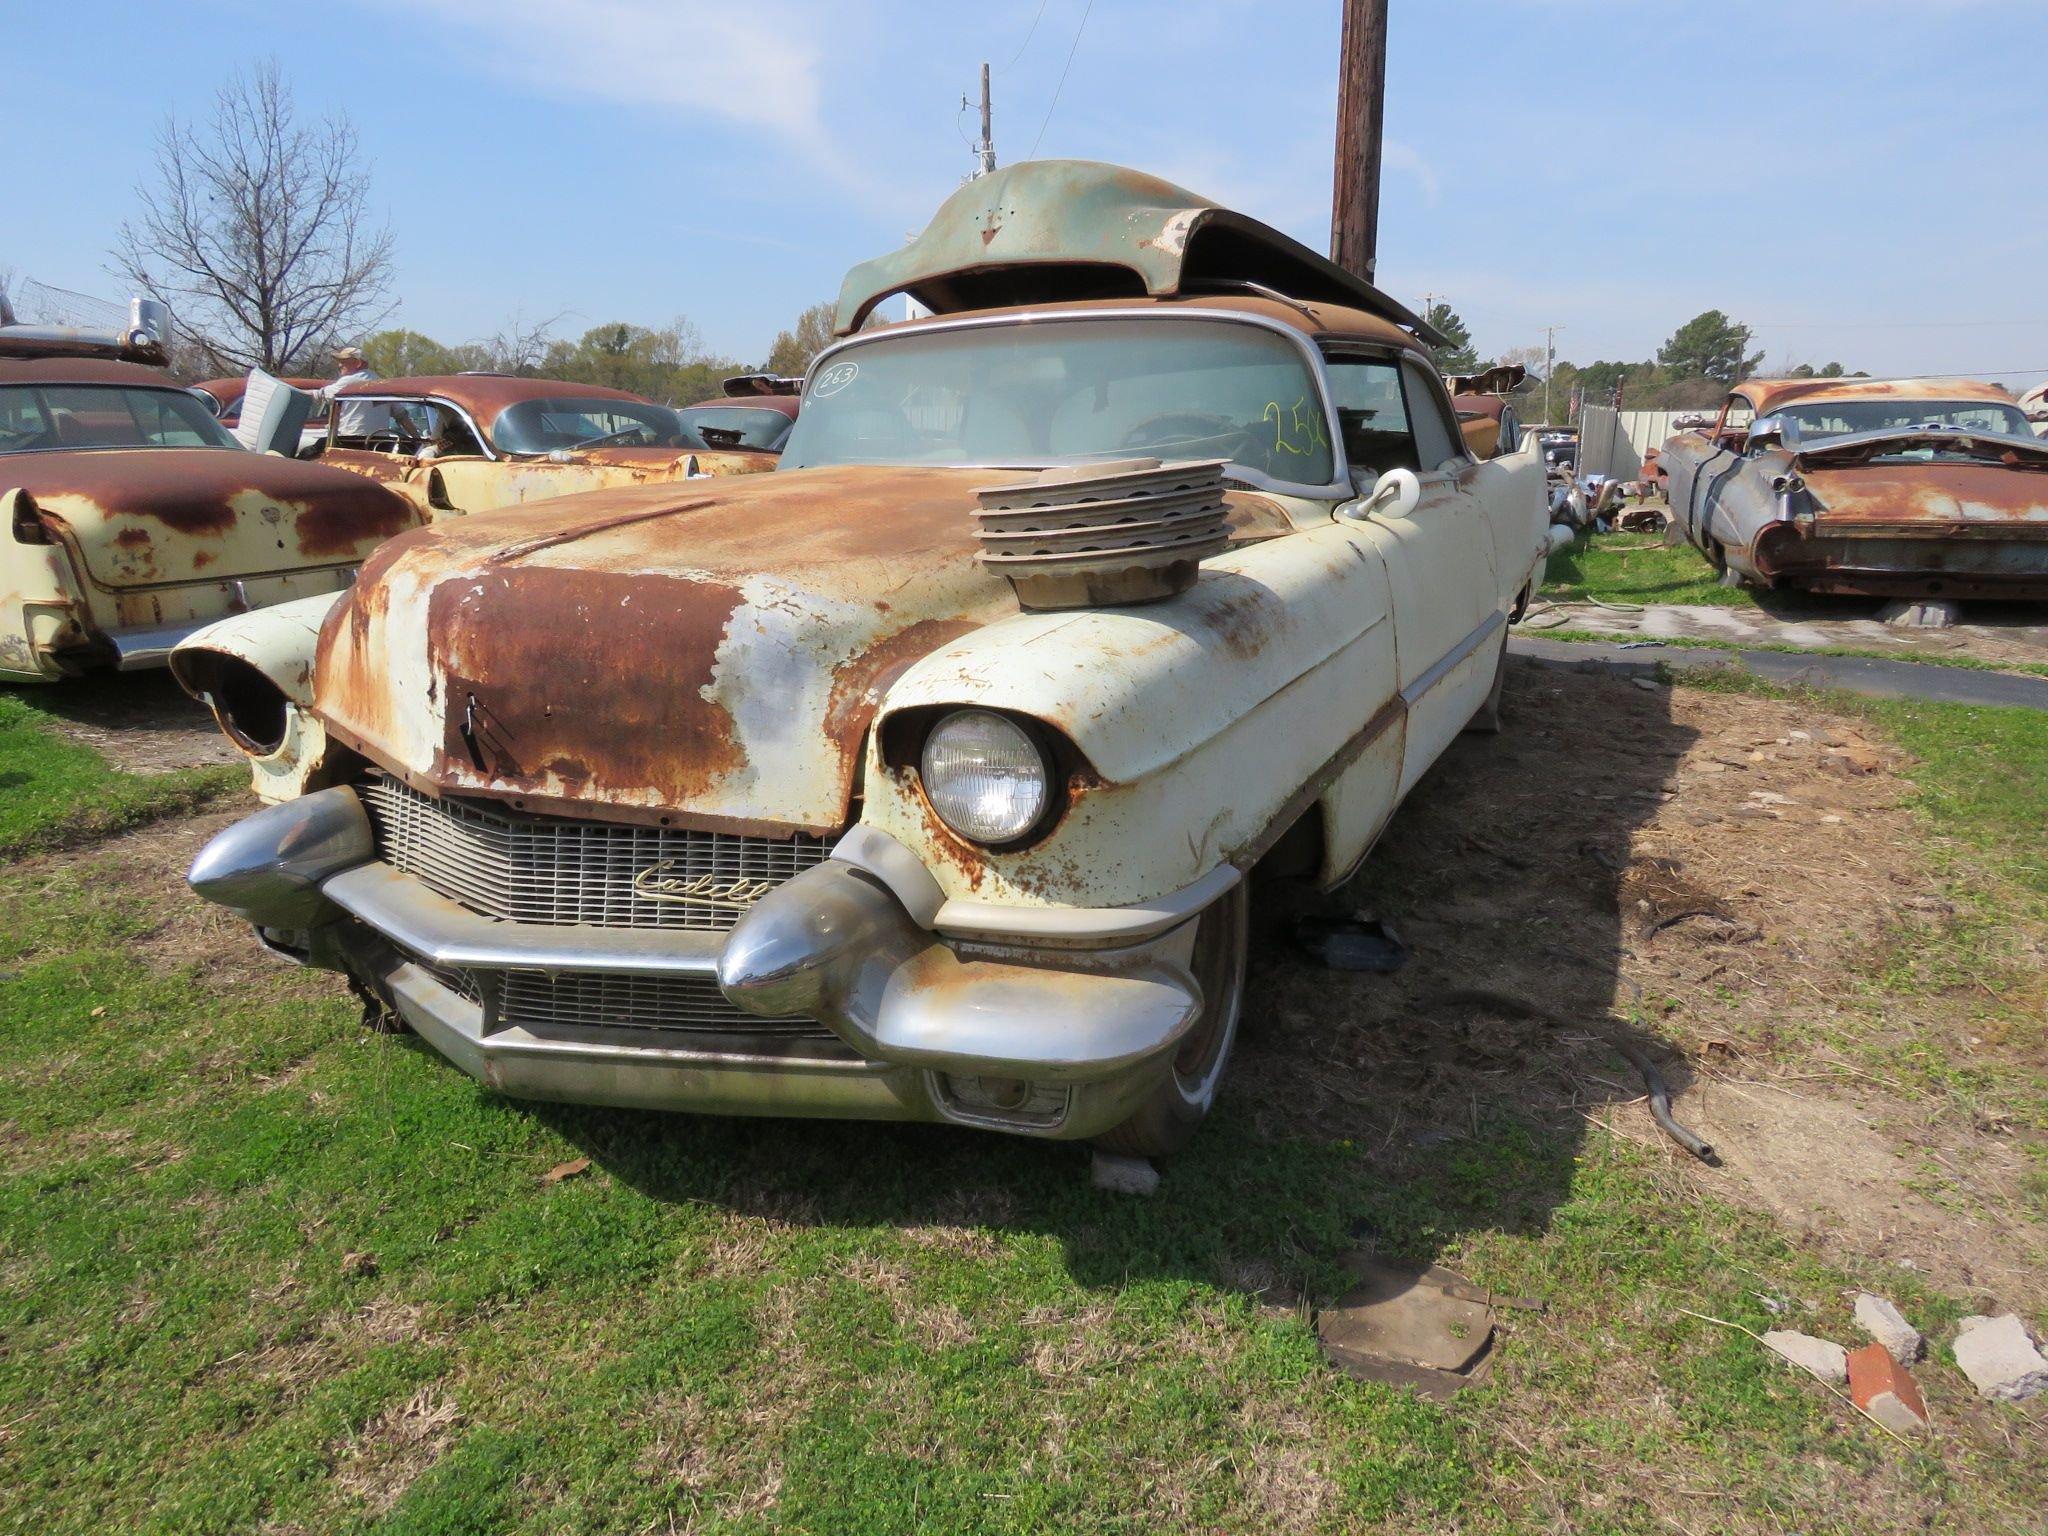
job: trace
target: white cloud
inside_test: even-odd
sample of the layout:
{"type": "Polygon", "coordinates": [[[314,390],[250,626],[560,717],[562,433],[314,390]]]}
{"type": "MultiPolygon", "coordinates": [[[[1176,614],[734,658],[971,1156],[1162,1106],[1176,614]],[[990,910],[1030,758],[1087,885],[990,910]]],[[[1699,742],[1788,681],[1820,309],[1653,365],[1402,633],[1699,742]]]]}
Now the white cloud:
{"type": "Polygon", "coordinates": [[[1418,183],[1426,206],[1433,208],[1439,206],[1441,199],[1441,184],[1434,166],[1414,147],[1402,141],[1389,137],[1384,140],[1382,149],[1383,167],[1405,173],[1413,177],[1418,183]]]}
{"type": "Polygon", "coordinates": [[[823,5],[787,0],[771,8],[741,8],[695,0],[508,0],[408,0],[407,14],[431,13],[464,32],[464,45],[488,67],[548,95],[709,116],[771,132],[821,152],[828,143],[822,120],[821,62],[830,12],[823,5]]]}

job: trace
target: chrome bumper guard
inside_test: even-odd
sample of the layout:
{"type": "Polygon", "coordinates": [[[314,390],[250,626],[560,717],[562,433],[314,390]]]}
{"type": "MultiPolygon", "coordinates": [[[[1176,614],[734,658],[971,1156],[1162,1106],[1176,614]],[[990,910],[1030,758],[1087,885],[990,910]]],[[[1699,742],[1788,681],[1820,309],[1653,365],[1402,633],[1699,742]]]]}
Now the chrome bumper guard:
{"type": "Polygon", "coordinates": [[[222,832],[201,853],[188,879],[199,894],[237,911],[266,935],[307,935],[283,947],[376,983],[423,1038],[471,1076],[514,1096],[719,1113],[943,1120],[1062,1138],[1093,1136],[1122,1120],[1148,1092],[1203,1004],[1189,967],[1194,922],[1125,947],[1081,949],[952,944],[917,922],[881,880],[847,863],[833,860],[786,880],[727,933],[530,924],[482,917],[377,859],[370,822],[353,790],[340,787],[269,808],[222,832]],[[734,1008],[764,1020],[815,1019],[850,1049],[852,1059],[751,1051],[722,1035],[716,1049],[643,1042],[595,1017],[572,1031],[540,1033],[493,1024],[487,1007],[450,983],[450,973],[516,971],[713,980],[734,1008]]]}

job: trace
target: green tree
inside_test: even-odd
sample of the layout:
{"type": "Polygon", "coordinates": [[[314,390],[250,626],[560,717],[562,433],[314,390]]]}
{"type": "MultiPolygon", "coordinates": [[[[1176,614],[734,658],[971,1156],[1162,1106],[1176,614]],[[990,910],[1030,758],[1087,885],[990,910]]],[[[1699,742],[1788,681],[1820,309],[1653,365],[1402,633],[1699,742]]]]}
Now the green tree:
{"type": "Polygon", "coordinates": [[[804,374],[813,360],[833,339],[834,306],[829,300],[807,307],[798,317],[793,327],[777,334],[764,367],[765,372],[787,376],[804,374]]]}
{"type": "Polygon", "coordinates": [[[1446,338],[1445,343],[1431,347],[1432,356],[1440,372],[1447,374],[1462,374],[1476,372],[1480,365],[1468,327],[1446,301],[1439,300],[1429,304],[1422,318],[1446,338]]]}
{"type": "Polygon", "coordinates": [[[1657,359],[1677,380],[1706,379],[1726,387],[1749,375],[1762,360],[1762,353],[1747,354],[1752,332],[1716,308],[1700,314],[1680,327],[1658,352],[1657,359]]]}
{"type": "Polygon", "coordinates": [[[717,394],[721,377],[740,370],[737,363],[707,354],[695,326],[680,317],[667,327],[656,329],[619,321],[591,328],[573,343],[559,338],[549,342],[533,370],[539,376],[619,388],[667,403],[686,405],[717,394]]]}
{"type": "Polygon", "coordinates": [[[419,332],[407,329],[391,329],[375,333],[362,343],[366,365],[380,377],[389,378],[447,374],[459,371],[464,364],[452,349],[419,332]]]}

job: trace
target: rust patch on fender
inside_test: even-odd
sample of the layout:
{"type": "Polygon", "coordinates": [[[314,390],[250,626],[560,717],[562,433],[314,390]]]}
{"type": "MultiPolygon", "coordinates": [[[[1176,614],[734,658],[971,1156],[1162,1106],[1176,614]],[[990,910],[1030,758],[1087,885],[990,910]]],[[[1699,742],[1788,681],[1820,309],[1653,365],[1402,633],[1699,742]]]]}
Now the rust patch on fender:
{"type": "Polygon", "coordinates": [[[874,713],[889,686],[911,665],[942,646],[980,627],[979,621],[965,618],[921,620],[880,640],[864,652],[841,663],[833,673],[824,726],[826,741],[839,755],[845,772],[857,773],[859,755],[874,713]]]}
{"type": "Polygon", "coordinates": [[[295,522],[299,553],[311,561],[343,560],[359,552],[368,541],[384,541],[417,525],[418,519],[409,504],[394,497],[379,497],[358,502],[323,502],[301,510],[295,522]]]}

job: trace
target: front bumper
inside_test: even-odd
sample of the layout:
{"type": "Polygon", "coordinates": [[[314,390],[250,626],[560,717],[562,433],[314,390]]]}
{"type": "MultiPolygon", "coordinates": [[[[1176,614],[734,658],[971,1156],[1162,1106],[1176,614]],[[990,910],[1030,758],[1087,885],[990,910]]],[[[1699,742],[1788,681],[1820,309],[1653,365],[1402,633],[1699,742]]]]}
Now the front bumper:
{"type": "Polygon", "coordinates": [[[342,787],[270,807],[220,834],[200,855],[189,877],[196,891],[248,918],[270,946],[304,962],[350,973],[377,992],[432,1046],[472,1077],[515,1097],[712,1113],[944,1121],[1062,1139],[1092,1137],[1123,1121],[1150,1092],[1203,1005],[1190,969],[1193,917],[1133,942],[1077,947],[944,938],[917,920],[882,878],[835,858],[782,883],[727,932],[516,923],[481,916],[377,858],[370,823],[354,791],[342,787]],[[522,977],[597,988],[680,987],[700,999],[692,1028],[643,1028],[601,1007],[535,1022],[506,1005],[522,977]]]}

